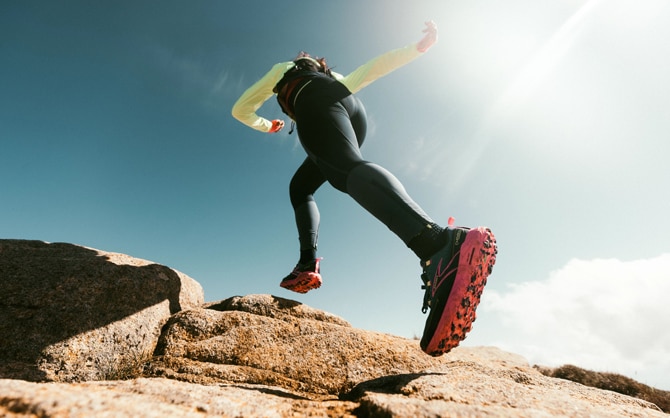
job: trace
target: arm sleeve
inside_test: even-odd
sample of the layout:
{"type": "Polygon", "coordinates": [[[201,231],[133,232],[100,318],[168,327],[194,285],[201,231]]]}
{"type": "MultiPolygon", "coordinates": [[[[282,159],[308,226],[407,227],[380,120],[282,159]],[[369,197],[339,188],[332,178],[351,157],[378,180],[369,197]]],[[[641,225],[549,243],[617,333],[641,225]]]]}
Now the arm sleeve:
{"type": "Polygon", "coordinates": [[[232,109],[232,116],[239,121],[252,128],[262,132],[269,132],[272,126],[271,121],[256,114],[256,111],[270,98],[274,95],[273,88],[287,70],[293,66],[294,62],[282,62],[274,65],[270,71],[265,74],[262,78],[246,90],[235,103],[232,109]]]}
{"type": "Polygon", "coordinates": [[[351,73],[343,77],[339,75],[335,77],[350,90],[354,94],[374,81],[407,64],[422,55],[424,54],[418,51],[415,43],[406,47],[393,50],[376,57],[359,67],[351,73]]]}

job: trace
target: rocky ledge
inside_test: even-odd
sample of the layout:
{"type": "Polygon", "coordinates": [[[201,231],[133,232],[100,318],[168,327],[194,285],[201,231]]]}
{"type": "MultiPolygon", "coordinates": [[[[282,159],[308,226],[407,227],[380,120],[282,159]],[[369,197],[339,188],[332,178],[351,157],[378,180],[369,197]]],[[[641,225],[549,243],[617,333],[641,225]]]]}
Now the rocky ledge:
{"type": "Polygon", "coordinates": [[[115,416],[149,417],[358,416],[414,417],[421,416],[500,416],[523,417],[554,416],[666,417],[656,405],[637,398],[548,376],[546,370],[530,366],[523,357],[491,347],[457,348],[439,359],[424,355],[415,340],[357,329],[341,318],[291,300],[268,295],[236,296],[216,303],[205,303],[202,288],[195,280],[168,267],[127,256],[69,244],[0,239],[0,415],[10,417],[70,417],[115,416]]]}

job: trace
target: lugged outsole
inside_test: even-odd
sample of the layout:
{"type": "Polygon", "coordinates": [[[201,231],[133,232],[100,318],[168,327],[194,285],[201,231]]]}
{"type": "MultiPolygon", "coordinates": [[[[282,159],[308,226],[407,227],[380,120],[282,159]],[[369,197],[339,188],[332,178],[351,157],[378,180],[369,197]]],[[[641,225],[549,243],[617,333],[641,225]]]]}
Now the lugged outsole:
{"type": "Polygon", "coordinates": [[[479,304],[482,293],[496,260],[497,246],[495,238],[490,229],[483,227],[479,227],[469,230],[461,247],[458,270],[455,280],[435,331],[426,347],[422,347],[423,351],[432,356],[439,356],[449,351],[458,345],[466,336],[476,318],[476,309],[479,304]]]}
{"type": "Polygon", "coordinates": [[[289,280],[285,280],[280,283],[280,286],[288,290],[303,294],[307,293],[311,290],[319,288],[322,284],[322,280],[320,274],[312,272],[302,272],[294,279],[289,280]]]}

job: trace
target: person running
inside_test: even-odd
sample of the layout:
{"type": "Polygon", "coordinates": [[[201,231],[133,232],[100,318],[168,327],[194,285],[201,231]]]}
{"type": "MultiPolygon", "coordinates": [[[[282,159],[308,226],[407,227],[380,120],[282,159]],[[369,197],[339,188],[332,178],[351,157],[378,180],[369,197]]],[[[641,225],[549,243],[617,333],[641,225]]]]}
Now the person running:
{"type": "Polygon", "coordinates": [[[484,286],[495,262],[497,251],[496,238],[488,228],[453,227],[450,222],[446,228],[433,221],[409,195],[399,180],[386,169],[363,158],[360,149],[366,136],[367,120],[364,105],[354,94],[374,81],[421,56],[436,43],[438,37],[435,22],[426,22],[425,34],[419,42],[382,54],[344,76],[331,70],[324,59],[302,52],[293,60],[276,64],[258,81],[246,90],[233,106],[232,116],[253,129],[267,133],[278,133],[286,124],[279,118],[271,121],[255,113],[274,94],[283,112],[290,117],[307,156],[290,181],[289,194],[295,216],[300,248],[299,260],[292,272],[281,281],[280,286],[301,294],[321,286],[320,261],[316,254],[320,217],[314,194],[326,181],[336,189],[350,196],[365,209],[383,223],[419,257],[425,292],[422,311],[429,312],[420,344],[423,351],[434,356],[446,353],[462,341],[471,328],[484,286]]]}

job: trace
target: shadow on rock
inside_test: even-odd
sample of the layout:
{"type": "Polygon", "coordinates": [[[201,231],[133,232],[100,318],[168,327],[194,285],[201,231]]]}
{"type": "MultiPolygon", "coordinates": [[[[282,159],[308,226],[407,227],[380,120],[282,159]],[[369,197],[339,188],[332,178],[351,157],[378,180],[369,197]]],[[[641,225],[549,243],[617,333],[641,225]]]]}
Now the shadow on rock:
{"type": "Polygon", "coordinates": [[[423,372],[425,373],[413,373],[393,375],[384,376],[374,379],[362,382],[358,384],[347,393],[340,396],[340,399],[350,401],[357,401],[369,392],[389,394],[395,394],[400,393],[401,388],[405,387],[411,382],[419,378],[426,376],[446,375],[443,373],[423,372]]]}
{"type": "Polygon", "coordinates": [[[155,344],[163,325],[171,314],[182,309],[180,298],[183,276],[170,268],[119,254],[101,252],[72,244],[22,240],[0,240],[0,378],[15,378],[34,381],[51,380],[71,381],[82,380],[99,380],[107,377],[123,363],[128,364],[127,354],[139,359],[145,356],[145,348],[155,344]]]}

